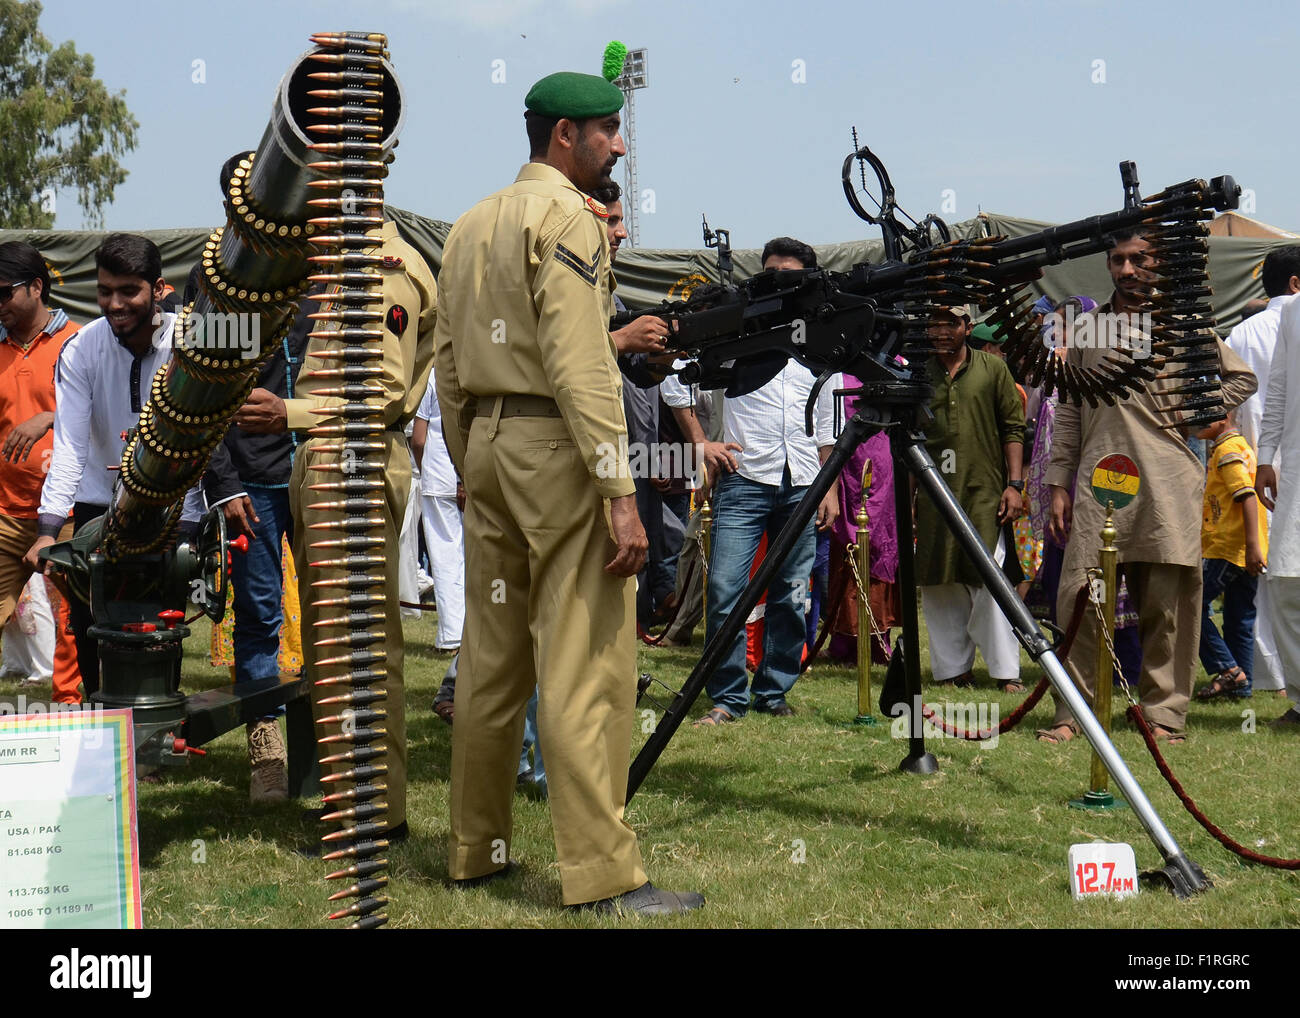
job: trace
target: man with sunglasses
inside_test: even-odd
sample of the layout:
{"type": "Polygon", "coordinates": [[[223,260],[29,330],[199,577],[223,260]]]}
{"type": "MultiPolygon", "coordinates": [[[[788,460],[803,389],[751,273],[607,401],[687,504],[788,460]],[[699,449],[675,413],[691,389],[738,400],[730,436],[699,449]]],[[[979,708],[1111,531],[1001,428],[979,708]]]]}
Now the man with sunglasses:
{"type": "MultiPolygon", "coordinates": [[[[53,449],[38,508],[37,537],[23,559],[31,569],[40,568],[39,552],[55,543],[72,512],[76,529],[106,513],[115,477],[110,468],[120,462],[124,444],[121,435],[135,427],[157,370],[171,358],[174,315],[157,307],[165,291],[160,252],[153,242],[139,235],[119,233],[108,236],[96,252],[98,303],[103,316],[81,329],[61,350],[54,375],[58,405],[54,419],[53,449]]],[[[74,598],[69,605],[83,683],[88,698],[99,689],[98,642],[87,634],[92,622],[91,607],[74,598]]]]}
{"type": "MultiPolygon", "coordinates": [[[[64,343],[79,330],[63,311],[46,307],[51,278],[42,254],[28,243],[0,243],[0,629],[8,622],[33,571],[23,557],[37,537],[37,514],[43,482],[51,460],[55,398],[54,368],[64,343]]],[[[78,703],[81,678],[68,619],[68,602],[51,588],[50,600],[56,616],[56,629],[52,701],[60,703],[78,703]]],[[[64,518],[59,538],[71,537],[71,522],[64,518]]]]}

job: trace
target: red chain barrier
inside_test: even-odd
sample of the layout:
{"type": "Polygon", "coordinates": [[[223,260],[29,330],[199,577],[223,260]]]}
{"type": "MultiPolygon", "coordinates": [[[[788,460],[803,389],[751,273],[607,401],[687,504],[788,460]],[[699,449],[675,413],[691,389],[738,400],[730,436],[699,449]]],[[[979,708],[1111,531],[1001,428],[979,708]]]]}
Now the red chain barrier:
{"type": "MultiPolygon", "coordinates": [[[[1050,684],[1045,676],[1013,712],[1000,720],[997,730],[973,732],[950,725],[945,719],[928,704],[922,704],[922,716],[952,737],[970,741],[984,741],[1006,733],[1016,727],[1041,699],[1050,684]]],[[[1063,660],[1067,657],[1079,630],[1089,588],[1085,585],[1077,593],[1069,626],[1058,652],[1058,658],[1063,660]]]]}
{"type": "Polygon", "coordinates": [[[1242,858],[1274,868],[1290,870],[1300,870],[1300,859],[1285,859],[1262,855],[1243,846],[1231,838],[1203,814],[1173,774],[1157,745],[1154,734],[1146,720],[1136,707],[1130,706],[1126,713],[1129,718],[1137,727],[1161,774],[1192,817],[1226,849],[1242,858]]]}

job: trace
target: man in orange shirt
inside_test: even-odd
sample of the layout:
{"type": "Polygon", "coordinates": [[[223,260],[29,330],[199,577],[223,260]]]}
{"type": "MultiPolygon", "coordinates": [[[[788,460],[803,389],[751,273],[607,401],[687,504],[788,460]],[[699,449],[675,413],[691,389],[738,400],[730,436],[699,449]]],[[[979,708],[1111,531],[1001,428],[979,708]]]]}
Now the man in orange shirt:
{"type": "MultiPolygon", "coordinates": [[[[8,621],[33,570],[22,559],[37,537],[37,511],[52,452],[52,428],[55,406],[54,370],[63,345],[80,328],[62,311],[50,311],[45,304],[51,280],[43,257],[33,246],[19,242],[0,243],[0,520],[0,629],[8,621]]],[[[80,703],[80,676],[65,598],[50,584],[49,591],[56,618],[53,694],[54,703],[80,703]]],[[[61,541],[73,535],[70,520],[58,537],[61,541]]]]}

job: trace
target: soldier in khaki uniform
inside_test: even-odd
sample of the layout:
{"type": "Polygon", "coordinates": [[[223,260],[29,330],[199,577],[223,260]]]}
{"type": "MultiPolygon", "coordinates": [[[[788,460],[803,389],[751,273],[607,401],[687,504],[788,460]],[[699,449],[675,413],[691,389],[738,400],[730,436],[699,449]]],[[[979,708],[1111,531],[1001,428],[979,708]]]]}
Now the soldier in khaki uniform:
{"type": "MultiPolygon", "coordinates": [[[[413,417],[426,388],[432,362],[434,325],[437,315],[437,288],[431,271],[418,252],[400,237],[391,220],[381,227],[384,284],[382,376],[375,380],[386,391],[382,401],[387,429],[381,436],[387,467],[384,477],[386,573],[384,613],[388,620],[383,668],[388,740],[387,802],[391,836],[406,836],[406,755],[403,672],[404,645],[400,619],[398,568],[399,531],[406,509],[411,481],[410,462],[404,428],[413,417]]],[[[319,674],[313,663],[326,649],[346,653],[346,648],[315,648],[309,645],[323,633],[336,636],[341,630],[314,628],[324,611],[311,602],[345,592],[311,587],[312,580],[345,576],[346,570],[308,570],[307,562],[346,555],[341,549],[310,549],[312,541],[341,536],[341,532],[309,529],[315,521],[340,518],[338,513],[306,509],[307,505],[344,498],[343,494],[308,490],[307,484],[340,479],[340,475],[309,470],[314,462],[338,462],[338,454],[317,452],[317,446],[341,439],[306,438],[296,451],[290,483],[290,505],[294,523],[293,552],[297,564],[307,676],[313,682],[319,674]]],[[[317,408],[342,404],[345,400],[305,397],[282,400],[263,390],[254,390],[248,403],[236,414],[235,423],[248,430],[303,432],[319,424],[339,423],[340,419],[312,412],[317,408]]],[[[299,377],[299,391],[331,387],[306,377],[313,370],[340,365],[312,355],[318,351],[343,346],[320,338],[324,330],[318,328],[310,340],[299,377]]],[[[340,689],[312,687],[313,702],[340,689]]],[[[340,707],[313,708],[317,717],[340,713],[340,707]]],[[[349,764],[335,764],[332,770],[346,770],[349,764]]],[[[328,726],[329,735],[338,731],[338,726],[328,726]]],[[[338,675],[339,666],[325,669],[338,675]]]]}
{"type": "Polygon", "coordinates": [[[540,80],[526,98],[531,157],[514,184],[478,203],[455,224],[447,240],[439,283],[442,306],[436,333],[436,380],[447,446],[466,487],[466,617],[455,702],[449,864],[452,880],[469,885],[507,873],[513,791],[526,704],[536,683],[539,689],[538,729],[548,769],[549,795],[565,904],[651,915],[702,906],[701,896],[660,891],[646,880],[635,834],[623,819],[635,696],[634,577],[644,560],[647,545],[627,464],[620,376],[610,335],[610,264],[604,206],[584,193],[604,183],[624,148],[618,133],[622,93],[603,78],[564,72],[540,80]]]}

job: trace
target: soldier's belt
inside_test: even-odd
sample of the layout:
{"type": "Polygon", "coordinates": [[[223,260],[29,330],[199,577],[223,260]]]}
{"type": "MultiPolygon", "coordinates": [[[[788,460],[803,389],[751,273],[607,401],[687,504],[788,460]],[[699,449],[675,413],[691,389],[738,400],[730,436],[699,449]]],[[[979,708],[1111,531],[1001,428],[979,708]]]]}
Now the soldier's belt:
{"type": "Polygon", "coordinates": [[[559,408],[554,399],[530,395],[504,395],[492,397],[479,397],[475,413],[477,417],[493,417],[494,413],[499,418],[522,417],[562,417],[559,408]],[[496,412],[499,404],[499,413],[496,412]]]}

